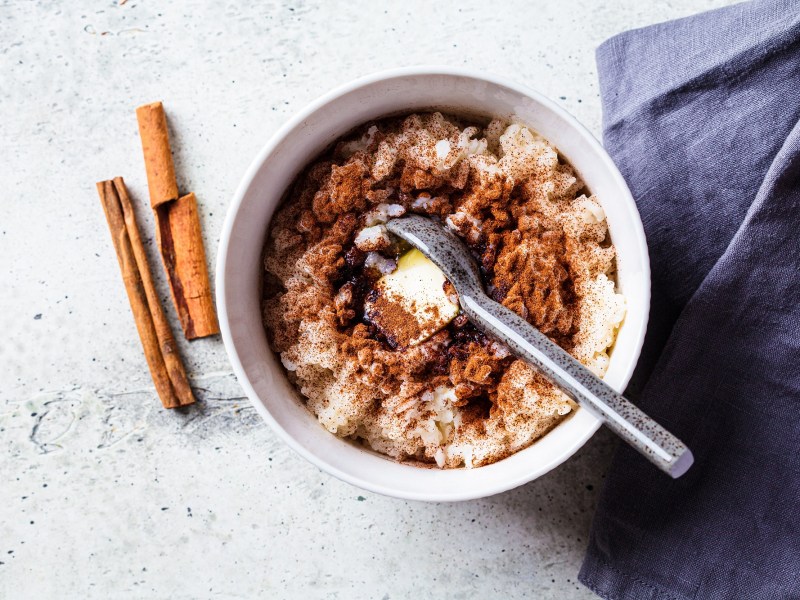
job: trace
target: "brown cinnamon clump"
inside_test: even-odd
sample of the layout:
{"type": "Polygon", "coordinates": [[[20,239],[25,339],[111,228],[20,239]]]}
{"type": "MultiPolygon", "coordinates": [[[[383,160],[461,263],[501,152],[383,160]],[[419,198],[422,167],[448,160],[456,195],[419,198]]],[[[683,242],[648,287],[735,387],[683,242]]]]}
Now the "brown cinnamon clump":
{"type": "Polygon", "coordinates": [[[564,395],[501,345],[487,338],[460,315],[441,331],[416,346],[407,342],[420,336],[419,324],[410,314],[387,314],[400,306],[382,301],[373,284],[384,273],[392,271],[403,245],[388,237],[383,222],[409,212],[439,219],[464,239],[482,267],[484,282],[491,296],[524,318],[592,368],[602,371],[614,330],[613,282],[605,276],[613,269],[613,247],[607,243],[603,212],[595,201],[580,194],[583,185],[550,145],[522,126],[494,121],[482,128],[434,112],[368,123],[301,172],[273,219],[265,248],[264,321],[272,346],[322,425],[339,435],[360,438],[377,450],[397,458],[437,462],[441,466],[480,466],[522,449],[555,425],[574,408],[564,395]],[[374,310],[388,311],[378,328],[364,309],[367,296],[374,310]]]}
{"type": "MultiPolygon", "coordinates": [[[[523,242],[523,233],[518,230],[495,233],[498,249],[496,261],[491,267],[492,273],[493,296],[567,349],[571,346],[577,324],[578,310],[570,274],[563,233],[552,231],[531,231],[523,242]]],[[[492,264],[485,257],[484,264],[492,264]]]]}
{"type": "Polygon", "coordinates": [[[407,311],[402,304],[387,297],[385,293],[379,290],[371,291],[372,301],[370,309],[364,311],[364,319],[376,326],[391,348],[406,348],[410,346],[412,341],[420,337],[422,331],[419,323],[414,313],[407,311]]]}

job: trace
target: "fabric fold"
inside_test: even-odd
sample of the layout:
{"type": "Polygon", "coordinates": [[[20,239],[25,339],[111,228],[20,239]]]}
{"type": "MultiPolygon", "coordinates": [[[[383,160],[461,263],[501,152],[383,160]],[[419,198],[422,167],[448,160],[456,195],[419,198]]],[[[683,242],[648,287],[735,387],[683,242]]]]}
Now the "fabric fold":
{"type": "Polygon", "coordinates": [[[694,451],[697,463],[682,479],[670,481],[625,446],[617,452],[600,499],[580,580],[603,598],[800,598],[800,266],[800,68],[800,2],[772,1],[739,5],[695,17],[623,34],[597,49],[604,109],[604,140],[636,198],[648,238],[653,275],[653,300],[647,346],[637,373],[641,407],[683,439],[694,451]],[[720,43],[716,62],[709,56],[695,65],[674,57],[683,48],[708,48],[709,39],[720,43]]]}

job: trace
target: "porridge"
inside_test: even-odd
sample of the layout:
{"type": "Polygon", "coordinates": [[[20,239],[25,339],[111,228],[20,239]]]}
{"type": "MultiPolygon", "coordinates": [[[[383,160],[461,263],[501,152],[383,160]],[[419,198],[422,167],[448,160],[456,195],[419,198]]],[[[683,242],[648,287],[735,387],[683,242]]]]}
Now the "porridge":
{"type": "Polygon", "coordinates": [[[343,138],[299,175],[272,219],[264,250],[263,316],[270,343],[308,407],[329,431],[361,442],[395,459],[429,462],[444,468],[475,467],[492,463],[530,445],[575,410],[576,405],[534,369],[476,329],[459,311],[452,287],[419,253],[390,236],[384,225],[389,219],[412,213],[433,217],[463,238],[479,265],[487,293],[532,324],[600,376],[606,371],[609,351],[625,312],[624,298],[614,291],[615,250],[609,238],[603,209],[552,145],[522,124],[495,120],[481,126],[438,113],[422,113],[370,122],[343,138]],[[390,286],[403,288],[408,269],[415,269],[443,290],[444,301],[437,297],[436,319],[426,321],[420,314],[387,319],[377,291],[390,286]]]}

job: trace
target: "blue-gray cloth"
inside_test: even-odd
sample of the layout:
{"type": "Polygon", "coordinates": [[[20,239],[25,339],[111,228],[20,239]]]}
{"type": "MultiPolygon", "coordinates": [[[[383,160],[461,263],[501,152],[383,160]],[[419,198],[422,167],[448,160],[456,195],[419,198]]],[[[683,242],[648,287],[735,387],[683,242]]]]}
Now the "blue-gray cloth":
{"type": "Polygon", "coordinates": [[[616,453],[601,495],[580,580],[601,597],[651,600],[800,598],[800,1],[772,0],[751,2],[619,35],[603,44],[597,52],[604,117],[604,143],[624,175],[637,202],[647,236],[652,270],[653,298],[647,342],[631,391],[641,407],[687,443],[697,459],[685,477],[672,481],[623,444],[616,453]]]}

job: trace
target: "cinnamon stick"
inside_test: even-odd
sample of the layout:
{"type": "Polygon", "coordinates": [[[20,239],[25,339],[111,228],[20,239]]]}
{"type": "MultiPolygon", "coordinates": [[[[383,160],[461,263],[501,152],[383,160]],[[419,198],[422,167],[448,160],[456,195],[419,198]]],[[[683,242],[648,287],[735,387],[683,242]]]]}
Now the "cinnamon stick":
{"type": "Polygon", "coordinates": [[[136,111],[144,157],[151,203],[155,216],[158,242],[164,266],[168,276],[172,298],[186,338],[190,340],[220,333],[212,297],[196,199],[192,193],[179,197],[168,136],[166,116],[161,101],[138,107],[136,111]]]}
{"type": "Polygon", "coordinates": [[[169,278],[174,303],[187,339],[194,339],[219,333],[219,328],[210,290],[209,276],[206,267],[206,258],[201,235],[197,203],[194,193],[189,193],[173,202],[165,203],[155,209],[159,243],[165,268],[169,278]]]}
{"type": "Polygon", "coordinates": [[[113,180],[98,182],[97,189],[106,217],[136,325],[155,387],[164,407],[171,408],[192,404],[195,400],[178,353],[173,335],[158,299],[132,207],[123,179],[118,177],[113,180]]]}
{"type": "Polygon", "coordinates": [[[170,147],[166,117],[161,101],[137,107],[136,112],[143,151],[151,205],[153,210],[163,203],[178,199],[178,189],[170,147]]]}

